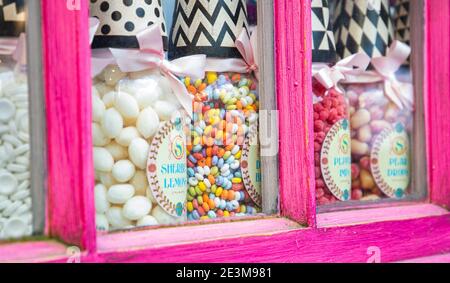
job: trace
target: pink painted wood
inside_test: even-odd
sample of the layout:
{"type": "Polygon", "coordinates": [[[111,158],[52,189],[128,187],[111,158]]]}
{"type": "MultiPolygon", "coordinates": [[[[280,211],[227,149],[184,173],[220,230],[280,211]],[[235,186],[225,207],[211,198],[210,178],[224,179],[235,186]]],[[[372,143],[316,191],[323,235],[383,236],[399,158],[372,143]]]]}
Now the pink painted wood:
{"type": "Polygon", "coordinates": [[[95,228],[95,214],[93,198],[93,184],[94,176],[92,156],[91,117],[91,104],[90,55],[88,27],[88,1],[81,1],[81,10],[69,10],[66,6],[66,1],[42,1],[43,36],[47,119],[48,145],[48,165],[49,175],[48,179],[47,224],[47,231],[50,236],[58,238],[67,243],[85,248],[90,251],[94,251],[96,239],[95,228]]]}
{"type": "Polygon", "coordinates": [[[66,257],[66,248],[63,244],[51,241],[42,241],[38,242],[17,243],[6,245],[0,245],[0,263],[11,262],[27,262],[31,263],[38,262],[44,262],[56,260],[60,260],[66,257]]]}
{"type": "Polygon", "coordinates": [[[332,227],[355,226],[353,225],[361,224],[388,221],[405,220],[410,219],[444,215],[449,213],[446,209],[432,204],[412,204],[408,205],[389,207],[365,209],[361,210],[359,209],[326,213],[317,214],[317,227],[321,228],[332,227]]]}
{"type": "MultiPolygon", "coordinates": [[[[81,258],[83,262],[161,262],[171,263],[176,262],[187,263],[191,262],[222,263],[242,262],[247,263],[280,262],[284,263],[297,262],[366,262],[378,253],[382,262],[394,262],[414,258],[450,253],[450,215],[402,221],[393,221],[348,227],[323,228],[319,229],[311,228],[280,232],[240,236],[239,239],[230,238],[193,242],[178,244],[152,245],[147,243],[141,246],[138,241],[133,249],[127,243],[127,236],[116,239],[121,243],[106,243],[98,253],[81,258]],[[119,250],[118,246],[128,246],[119,250]]],[[[149,242],[143,238],[142,241],[149,242]]]]}
{"type": "Polygon", "coordinates": [[[449,184],[450,158],[450,121],[447,116],[450,105],[450,58],[449,54],[450,46],[450,1],[432,0],[428,0],[426,6],[427,28],[426,45],[427,43],[427,79],[425,103],[427,139],[428,171],[430,198],[432,202],[446,207],[450,210],[450,188],[449,184]]]}
{"type": "Polygon", "coordinates": [[[301,223],[314,227],[316,214],[315,199],[314,159],[313,138],[313,118],[311,88],[311,13],[309,0],[275,0],[275,38],[276,66],[277,95],[279,115],[279,133],[280,143],[279,158],[280,192],[281,214],[301,223]]]}

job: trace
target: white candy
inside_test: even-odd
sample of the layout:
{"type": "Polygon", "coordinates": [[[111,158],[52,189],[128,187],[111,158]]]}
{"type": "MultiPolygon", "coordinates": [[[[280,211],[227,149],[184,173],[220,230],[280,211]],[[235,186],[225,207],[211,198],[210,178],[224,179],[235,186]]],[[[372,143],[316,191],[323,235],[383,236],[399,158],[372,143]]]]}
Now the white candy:
{"type": "Polygon", "coordinates": [[[158,115],[160,120],[162,121],[166,121],[170,120],[172,116],[177,110],[176,106],[168,101],[160,100],[154,104],[154,108],[158,115]]]}
{"type": "Polygon", "coordinates": [[[19,156],[19,157],[23,154],[29,151],[30,149],[30,145],[28,144],[23,144],[19,146],[15,149],[14,150],[14,154],[15,156],[19,156]]]}
{"type": "Polygon", "coordinates": [[[141,136],[137,128],[133,127],[127,127],[122,130],[120,134],[116,139],[116,142],[122,146],[127,147],[128,147],[133,139],[141,137],[141,136]]]}
{"type": "Polygon", "coordinates": [[[119,136],[123,128],[124,122],[122,117],[119,112],[115,109],[113,108],[109,108],[111,109],[106,110],[104,115],[102,119],[102,127],[103,131],[107,137],[111,138],[115,138],[119,136]]]}
{"type": "Polygon", "coordinates": [[[22,191],[18,191],[12,195],[10,199],[14,201],[20,200],[24,200],[26,198],[30,196],[30,190],[20,190],[22,191]]]}
{"type": "Polygon", "coordinates": [[[14,115],[16,111],[16,109],[14,105],[10,100],[6,99],[0,99],[0,121],[5,122],[12,118],[14,115]]]}
{"type": "Polygon", "coordinates": [[[18,182],[17,178],[13,175],[10,173],[6,172],[2,172],[1,174],[0,172],[0,194],[3,195],[9,195],[13,193],[17,190],[18,182]]]}
{"type": "Polygon", "coordinates": [[[109,224],[108,219],[105,214],[101,214],[97,213],[96,216],[96,228],[97,230],[107,232],[109,229],[109,224]]]}
{"type": "Polygon", "coordinates": [[[8,217],[12,216],[15,212],[22,204],[22,202],[18,201],[14,201],[14,202],[5,209],[4,208],[3,215],[3,216],[8,217]]]}
{"type": "Polygon", "coordinates": [[[131,221],[125,218],[122,213],[122,208],[118,207],[112,207],[107,211],[106,216],[108,221],[112,228],[119,229],[127,227],[131,225],[132,225],[131,221]]]}
{"type": "Polygon", "coordinates": [[[137,128],[142,135],[143,136],[147,139],[154,136],[158,130],[160,121],[157,113],[151,107],[147,107],[139,114],[137,122],[137,128]]]}
{"type": "Polygon", "coordinates": [[[13,216],[19,216],[25,213],[30,211],[31,208],[32,207],[27,204],[23,203],[13,214],[13,216]]]}
{"type": "Polygon", "coordinates": [[[107,188],[102,184],[97,184],[94,189],[95,199],[95,204],[96,212],[102,214],[106,213],[109,208],[110,208],[110,204],[107,199],[107,188]]]}
{"type": "Polygon", "coordinates": [[[146,173],[144,172],[146,171],[138,170],[133,177],[130,182],[131,185],[133,185],[136,191],[136,195],[144,196],[146,195],[146,191],[149,185],[146,173]]]}
{"type": "Polygon", "coordinates": [[[110,143],[111,139],[107,137],[106,136],[103,131],[101,126],[97,123],[92,123],[92,130],[93,142],[94,146],[99,147],[105,146],[110,143]]]}
{"type": "Polygon", "coordinates": [[[131,161],[127,160],[121,160],[117,162],[113,166],[112,170],[112,174],[115,180],[119,182],[124,183],[128,182],[135,175],[136,169],[134,165],[131,161]]]}
{"type": "Polygon", "coordinates": [[[120,81],[122,79],[127,76],[127,74],[121,71],[119,67],[116,65],[110,65],[106,67],[103,72],[104,82],[105,80],[106,85],[111,86],[115,86],[119,80],[120,81]]]}
{"type": "Polygon", "coordinates": [[[139,107],[138,103],[134,97],[129,94],[125,92],[121,91],[116,93],[114,103],[114,107],[117,109],[124,119],[134,119],[138,117],[139,113],[139,107]]]}
{"type": "Polygon", "coordinates": [[[115,204],[122,204],[126,203],[129,199],[133,197],[135,193],[135,190],[133,186],[128,184],[121,184],[119,185],[115,185],[111,186],[107,193],[107,198],[110,203],[115,204]]]}
{"type": "Polygon", "coordinates": [[[145,216],[146,215],[151,211],[152,205],[150,201],[146,197],[140,196],[135,196],[127,201],[124,206],[123,209],[123,216],[130,220],[138,220],[145,216]]]}
{"type": "Polygon", "coordinates": [[[25,236],[27,233],[27,223],[23,221],[24,220],[18,217],[15,217],[10,219],[3,225],[5,226],[3,230],[4,236],[6,238],[19,238],[25,236]]]}
{"type": "Polygon", "coordinates": [[[113,107],[115,99],[116,93],[117,92],[112,91],[107,93],[103,96],[102,100],[106,108],[110,108],[113,107]]]}
{"type": "Polygon", "coordinates": [[[128,150],[130,159],[136,166],[137,167],[142,170],[146,169],[148,155],[150,147],[150,146],[147,142],[147,141],[141,138],[135,138],[131,143],[128,150]]]}
{"type": "Polygon", "coordinates": [[[105,147],[113,157],[115,161],[126,159],[128,156],[128,152],[127,148],[120,145],[117,142],[113,141],[112,142],[105,146],[105,147]]]}
{"type": "Polygon", "coordinates": [[[150,214],[157,220],[159,224],[164,225],[171,225],[183,223],[186,219],[186,217],[174,217],[166,213],[160,206],[155,206],[150,214]]]}
{"type": "Polygon", "coordinates": [[[100,182],[108,188],[110,188],[112,186],[117,184],[117,182],[114,178],[110,172],[108,173],[100,173],[100,182]]]}
{"type": "Polygon", "coordinates": [[[135,98],[138,103],[141,110],[151,105],[161,97],[162,91],[158,84],[159,80],[154,75],[148,76],[146,77],[142,77],[138,79],[132,80],[125,80],[121,81],[117,88],[117,91],[125,91],[130,93],[135,98]]]}
{"type": "Polygon", "coordinates": [[[0,211],[7,209],[8,207],[12,205],[12,202],[8,199],[4,199],[6,200],[0,200],[0,211]]]}
{"type": "Polygon", "coordinates": [[[147,215],[137,221],[137,226],[140,227],[151,226],[155,226],[159,225],[158,221],[153,216],[147,215]]]}
{"type": "Polygon", "coordinates": [[[93,121],[96,122],[100,123],[105,112],[106,111],[106,107],[104,103],[99,96],[93,96],[92,99],[92,107],[93,117],[93,121]]]}
{"type": "Polygon", "coordinates": [[[114,160],[111,154],[104,148],[98,147],[94,147],[93,151],[94,159],[94,166],[95,170],[102,172],[111,172],[112,169],[114,164],[114,160]]]}

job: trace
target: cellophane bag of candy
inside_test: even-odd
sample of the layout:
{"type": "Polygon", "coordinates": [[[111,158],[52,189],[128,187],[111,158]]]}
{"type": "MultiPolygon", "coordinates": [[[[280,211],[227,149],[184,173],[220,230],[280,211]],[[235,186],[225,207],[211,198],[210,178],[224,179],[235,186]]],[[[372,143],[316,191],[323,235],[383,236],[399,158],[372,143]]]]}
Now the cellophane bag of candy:
{"type": "MultiPolygon", "coordinates": [[[[409,107],[393,102],[386,94],[384,81],[369,83],[354,83],[345,85],[346,92],[350,105],[350,116],[352,160],[352,200],[376,200],[383,197],[402,198],[408,193],[410,182],[410,138],[413,128],[413,110],[409,107]]],[[[410,83],[402,82],[406,86],[401,93],[412,100],[412,87],[410,83]]]]}
{"type": "Polygon", "coordinates": [[[244,185],[242,170],[243,145],[251,126],[258,122],[258,99],[257,84],[254,78],[250,75],[235,73],[224,73],[208,72],[205,80],[192,81],[188,78],[184,78],[186,86],[195,97],[193,105],[194,110],[191,135],[191,143],[188,147],[188,168],[189,186],[187,200],[188,220],[203,220],[227,217],[253,215],[257,213],[259,209],[251,199],[244,185]]]}
{"type": "Polygon", "coordinates": [[[339,201],[345,201],[349,200],[351,196],[350,187],[350,144],[349,106],[346,98],[342,90],[337,87],[334,87],[328,90],[315,79],[313,79],[314,141],[314,155],[316,183],[316,200],[318,205],[324,205],[333,203],[339,201]]]}

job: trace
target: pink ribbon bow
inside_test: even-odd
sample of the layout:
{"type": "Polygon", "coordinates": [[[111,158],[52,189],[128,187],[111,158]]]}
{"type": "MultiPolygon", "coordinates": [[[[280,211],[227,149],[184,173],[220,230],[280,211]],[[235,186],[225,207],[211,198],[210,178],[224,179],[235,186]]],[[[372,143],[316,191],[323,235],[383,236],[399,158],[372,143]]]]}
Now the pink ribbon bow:
{"type": "Polygon", "coordinates": [[[396,106],[400,109],[406,108],[411,110],[414,106],[414,102],[412,94],[412,85],[407,83],[403,83],[398,80],[395,74],[400,68],[403,63],[407,60],[411,52],[411,48],[406,44],[395,40],[388,50],[385,57],[372,58],[372,64],[379,76],[381,76],[384,80],[384,87],[385,93],[396,106]]]}
{"type": "Polygon", "coordinates": [[[345,80],[347,76],[352,75],[357,75],[363,73],[367,68],[370,63],[370,58],[365,52],[361,52],[356,54],[349,56],[338,62],[334,66],[330,67],[326,65],[321,65],[319,70],[313,70],[313,77],[320,83],[328,90],[334,87],[339,91],[343,92],[340,88],[338,84],[341,81],[345,80]]]}
{"type": "Polygon", "coordinates": [[[20,38],[12,38],[0,39],[0,55],[7,55],[12,56],[12,57],[18,64],[22,65],[26,65],[27,63],[26,37],[26,33],[21,33],[19,37],[20,38]]]}
{"type": "Polygon", "coordinates": [[[207,58],[206,69],[207,71],[222,72],[249,73],[253,72],[257,80],[259,80],[259,68],[257,48],[257,29],[256,27],[249,38],[246,28],[244,28],[235,42],[235,45],[242,57],[242,59],[237,59],[233,58],[227,59],[207,58]]]}
{"type": "Polygon", "coordinates": [[[174,92],[180,103],[190,116],[192,113],[192,105],[193,95],[189,94],[185,86],[177,77],[191,77],[195,79],[202,79],[204,76],[206,59],[206,55],[196,55],[183,57],[169,62],[165,57],[161,32],[159,26],[154,25],[140,32],[137,36],[140,48],[138,49],[100,49],[92,51],[92,64],[93,68],[92,72],[94,76],[100,73],[107,65],[116,63],[122,72],[134,72],[156,68],[159,68],[161,72],[166,76],[174,92]]]}

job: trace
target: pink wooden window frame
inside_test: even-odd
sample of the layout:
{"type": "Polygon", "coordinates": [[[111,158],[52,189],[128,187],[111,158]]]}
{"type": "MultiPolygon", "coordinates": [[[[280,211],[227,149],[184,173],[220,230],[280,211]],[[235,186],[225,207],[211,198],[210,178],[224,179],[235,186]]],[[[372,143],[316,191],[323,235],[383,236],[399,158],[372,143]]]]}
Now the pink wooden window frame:
{"type": "MultiPolygon", "coordinates": [[[[279,111],[280,161],[280,195],[281,209],[279,217],[247,221],[136,231],[107,235],[97,235],[95,228],[95,213],[93,197],[93,172],[91,140],[91,107],[90,52],[88,40],[88,1],[81,1],[81,10],[69,11],[64,0],[43,1],[43,29],[48,138],[49,185],[47,207],[47,235],[83,248],[82,260],[92,262],[188,262],[193,260],[209,262],[366,262],[368,247],[375,246],[383,252],[382,261],[387,262],[408,260],[425,261],[437,258],[442,261],[450,260],[450,217],[447,210],[450,206],[450,190],[448,173],[450,169],[450,147],[448,143],[449,121],[440,117],[450,108],[450,1],[425,0],[426,33],[425,106],[429,202],[405,204],[403,206],[366,209],[362,218],[360,211],[334,212],[316,216],[314,189],[313,143],[310,46],[310,0],[274,0],[277,97],[279,111]],[[203,241],[190,239],[191,235],[205,235],[203,241]]],[[[66,262],[65,246],[51,241],[9,244],[0,246],[0,261],[66,262]]]]}

